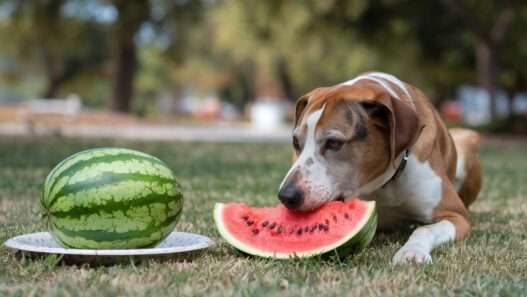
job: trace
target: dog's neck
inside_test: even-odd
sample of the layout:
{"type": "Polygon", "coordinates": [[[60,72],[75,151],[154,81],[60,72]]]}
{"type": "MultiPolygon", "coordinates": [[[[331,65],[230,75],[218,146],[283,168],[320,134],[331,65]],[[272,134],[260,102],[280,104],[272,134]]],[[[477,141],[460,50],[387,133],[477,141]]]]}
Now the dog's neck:
{"type": "Polygon", "coordinates": [[[382,188],[383,188],[388,184],[395,180],[402,172],[405,168],[406,167],[410,152],[409,153],[409,149],[408,149],[403,152],[403,155],[398,167],[397,168],[395,172],[389,180],[384,183],[381,187],[382,188]]]}
{"type": "Polygon", "coordinates": [[[400,175],[405,167],[408,159],[408,155],[405,151],[398,156],[395,163],[400,165],[395,168],[390,161],[390,163],[384,173],[383,173],[367,183],[367,184],[361,186],[357,193],[358,196],[368,195],[380,189],[382,189],[387,185],[396,179],[396,177],[400,175]]]}

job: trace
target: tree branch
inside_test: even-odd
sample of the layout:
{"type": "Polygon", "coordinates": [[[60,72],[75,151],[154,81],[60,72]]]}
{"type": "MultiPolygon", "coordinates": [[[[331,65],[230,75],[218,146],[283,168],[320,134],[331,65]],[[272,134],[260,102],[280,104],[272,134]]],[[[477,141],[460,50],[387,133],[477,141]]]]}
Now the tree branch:
{"type": "Polygon", "coordinates": [[[497,19],[490,32],[490,37],[494,44],[498,44],[502,42],[508,30],[510,29],[511,25],[515,18],[516,14],[513,8],[507,8],[499,14],[497,19]]]}

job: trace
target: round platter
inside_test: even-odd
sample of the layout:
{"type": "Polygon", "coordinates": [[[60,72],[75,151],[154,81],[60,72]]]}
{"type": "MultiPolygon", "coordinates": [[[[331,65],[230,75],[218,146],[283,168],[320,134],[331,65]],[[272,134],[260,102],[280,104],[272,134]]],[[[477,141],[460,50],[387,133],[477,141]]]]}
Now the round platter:
{"type": "Polygon", "coordinates": [[[82,256],[147,256],[162,255],[197,251],[207,248],[213,244],[212,240],[205,236],[197,234],[182,232],[177,232],[173,231],[169,236],[156,246],[151,248],[133,249],[79,249],[65,248],[58,244],[48,232],[40,232],[22,235],[14,237],[6,241],[4,245],[10,248],[28,252],[82,256]]]}

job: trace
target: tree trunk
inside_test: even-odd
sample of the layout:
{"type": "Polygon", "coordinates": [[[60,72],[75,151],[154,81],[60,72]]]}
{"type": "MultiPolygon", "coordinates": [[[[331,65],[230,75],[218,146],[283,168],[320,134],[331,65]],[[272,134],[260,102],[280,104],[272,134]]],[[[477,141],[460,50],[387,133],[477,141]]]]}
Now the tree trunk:
{"type": "Polygon", "coordinates": [[[497,88],[497,76],[499,69],[498,70],[497,52],[496,47],[489,42],[483,40],[479,40],[475,48],[476,50],[476,64],[479,85],[485,89],[489,93],[490,103],[490,111],[491,121],[494,121],[497,117],[497,102],[496,98],[497,88]]]}
{"type": "Polygon", "coordinates": [[[255,74],[254,82],[255,90],[255,94],[257,98],[265,98],[272,101],[279,100],[284,98],[284,94],[281,83],[273,77],[266,72],[265,71],[257,70],[255,74]]]}
{"type": "Polygon", "coordinates": [[[150,5],[148,0],[136,0],[132,1],[120,0],[113,0],[112,2],[118,12],[119,16],[113,29],[114,49],[114,53],[113,84],[113,95],[110,103],[110,107],[113,111],[124,112],[129,112],[131,108],[131,103],[133,96],[134,79],[138,68],[137,51],[134,38],[142,23],[148,19],[150,15],[150,5]]]}
{"type": "Polygon", "coordinates": [[[277,65],[277,76],[280,82],[284,94],[288,100],[296,100],[293,88],[293,83],[287,68],[287,64],[286,60],[283,57],[278,60],[277,65]]]}
{"type": "Polygon", "coordinates": [[[133,95],[133,90],[134,80],[137,69],[137,61],[136,46],[133,39],[133,36],[129,36],[118,41],[115,47],[115,62],[113,76],[113,94],[110,107],[112,111],[125,112],[129,112],[133,95]]]}
{"type": "Polygon", "coordinates": [[[49,77],[47,85],[45,90],[43,94],[42,93],[42,98],[47,99],[52,99],[57,97],[57,94],[60,87],[62,83],[62,81],[53,77],[49,77]]]}
{"type": "Polygon", "coordinates": [[[512,93],[508,98],[508,117],[514,117],[516,114],[516,112],[514,108],[514,93],[512,93]]]}
{"type": "Polygon", "coordinates": [[[47,48],[43,47],[39,50],[41,50],[43,54],[43,59],[46,71],[46,83],[44,91],[41,93],[41,97],[44,99],[56,98],[59,89],[63,81],[60,77],[61,77],[60,72],[61,68],[58,62],[52,56],[47,48]]]}

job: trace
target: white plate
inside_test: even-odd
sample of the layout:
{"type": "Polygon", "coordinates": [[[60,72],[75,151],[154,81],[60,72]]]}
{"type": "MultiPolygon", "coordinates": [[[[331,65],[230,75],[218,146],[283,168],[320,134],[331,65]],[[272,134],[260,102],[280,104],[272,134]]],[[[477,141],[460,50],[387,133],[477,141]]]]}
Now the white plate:
{"type": "Polygon", "coordinates": [[[151,248],[137,249],[102,249],[98,250],[92,249],[79,249],[65,248],[59,245],[48,232],[41,232],[28,234],[17,236],[6,241],[4,245],[10,248],[31,252],[42,253],[70,255],[85,256],[139,256],[158,255],[189,252],[204,249],[212,245],[213,241],[209,238],[205,236],[191,233],[173,231],[168,237],[155,247],[151,248]]]}

